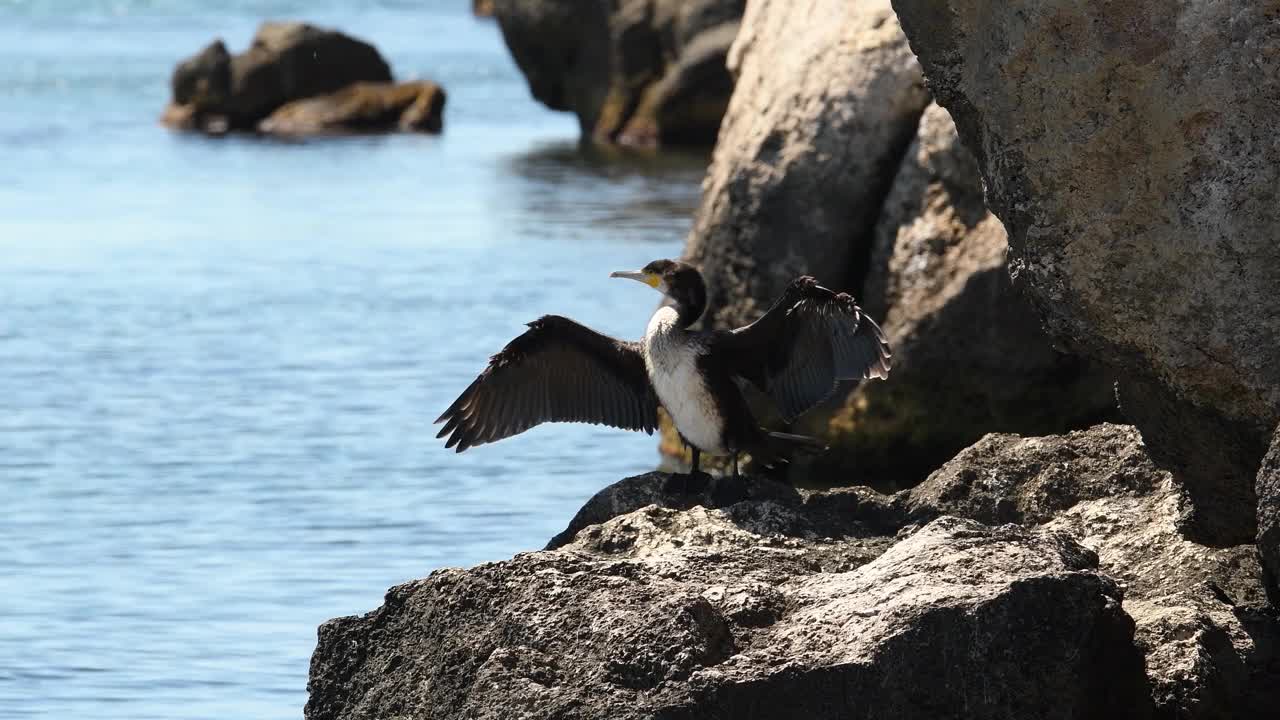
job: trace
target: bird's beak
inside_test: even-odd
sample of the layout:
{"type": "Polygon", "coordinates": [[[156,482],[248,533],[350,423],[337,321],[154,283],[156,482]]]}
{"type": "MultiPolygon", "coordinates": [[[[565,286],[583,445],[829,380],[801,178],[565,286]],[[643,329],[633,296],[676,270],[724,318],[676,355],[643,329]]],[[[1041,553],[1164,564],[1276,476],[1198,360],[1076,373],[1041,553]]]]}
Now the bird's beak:
{"type": "Polygon", "coordinates": [[[622,278],[635,280],[646,284],[653,288],[657,289],[661,284],[661,279],[658,275],[641,271],[617,271],[610,274],[610,278],[622,278]]]}

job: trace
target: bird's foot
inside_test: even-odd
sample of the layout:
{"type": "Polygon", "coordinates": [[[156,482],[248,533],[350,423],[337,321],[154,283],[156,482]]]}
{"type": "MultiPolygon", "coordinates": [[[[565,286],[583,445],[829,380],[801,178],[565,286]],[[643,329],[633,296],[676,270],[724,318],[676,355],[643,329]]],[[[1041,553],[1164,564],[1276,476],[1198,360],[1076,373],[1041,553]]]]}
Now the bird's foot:
{"type": "Polygon", "coordinates": [[[725,507],[752,498],[747,478],[742,475],[725,475],[714,480],[709,496],[712,506],[717,507],[725,507]]]}
{"type": "Polygon", "coordinates": [[[686,495],[698,494],[706,490],[712,479],[708,473],[700,471],[689,473],[671,473],[663,487],[664,494],[686,495]]]}

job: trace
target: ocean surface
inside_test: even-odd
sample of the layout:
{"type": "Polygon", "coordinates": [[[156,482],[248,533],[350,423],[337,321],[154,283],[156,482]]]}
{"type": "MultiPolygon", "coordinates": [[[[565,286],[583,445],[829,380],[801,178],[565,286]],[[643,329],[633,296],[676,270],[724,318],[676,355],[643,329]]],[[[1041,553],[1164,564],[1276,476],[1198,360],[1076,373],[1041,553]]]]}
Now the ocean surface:
{"type": "Polygon", "coordinates": [[[469,1],[0,0],[0,718],[300,718],[316,627],[328,618],[374,610],[386,588],[445,566],[465,566],[540,547],[594,491],[659,462],[653,437],[575,424],[546,427],[456,456],[434,438],[436,417],[526,321],[554,311],[622,336],[638,337],[658,297],[640,285],[608,279],[608,273],[679,253],[695,205],[706,156],[641,157],[579,150],[576,119],[535,104],[492,22],[471,18],[469,1]],[[448,92],[444,134],[287,142],[175,135],[157,126],[174,63],[221,35],[233,51],[245,48],[259,20],[302,19],[343,29],[380,47],[399,78],[435,78],[448,92]]]}

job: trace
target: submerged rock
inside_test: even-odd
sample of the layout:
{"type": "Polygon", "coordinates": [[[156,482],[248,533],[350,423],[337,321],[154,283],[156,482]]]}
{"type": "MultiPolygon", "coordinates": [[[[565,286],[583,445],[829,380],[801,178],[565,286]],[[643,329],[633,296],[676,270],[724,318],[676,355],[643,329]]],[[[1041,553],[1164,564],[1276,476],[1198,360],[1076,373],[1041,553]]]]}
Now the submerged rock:
{"type": "Polygon", "coordinates": [[[966,145],[975,151],[986,182],[988,203],[1009,231],[1012,273],[1034,299],[1054,339],[1073,350],[1112,365],[1120,372],[1119,396],[1125,412],[1142,431],[1152,456],[1175,470],[1190,499],[1185,522],[1199,537],[1220,546],[1249,542],[1255,535],[1254,477],[1272,430],[1280,419],[1280,250],[1275,230],[1280,223],[1280,146],[1274,140],[1274,111],[1280,103],[1280,35],[1273,6],[1239,0],[1161,5],[1129,1],[1104,5],[1057,0],[997,4],[925,0],[893,0],[937,101],[951,112],[966,145]]]}
{"type": "Polygon", "coordinates": [[[733,80],[725,66],[725,55],[736,33],[745,0],[584,0],[495,0],[492,6],[507,45],[536,99],[553,109],[575,112],[583,134],[601,141],[640,146],[663,144],[712,144],[733,87],[733,80]]]}
{"type": "Polygon", "coordinates": [[[393,85],[389,65],[372,45],[339,32],[296,22],[265,22],[259,27],[248,50],[232,56],[218,39],[191,58],[179,63],[172,76],[172,101],[162,116],[162,123],[173,128],[219,134],[231,131],[262,131],[283,134],[323,133],[396,129],[439,132],[444,95],[436,84],[424,82],[393,85]]]}

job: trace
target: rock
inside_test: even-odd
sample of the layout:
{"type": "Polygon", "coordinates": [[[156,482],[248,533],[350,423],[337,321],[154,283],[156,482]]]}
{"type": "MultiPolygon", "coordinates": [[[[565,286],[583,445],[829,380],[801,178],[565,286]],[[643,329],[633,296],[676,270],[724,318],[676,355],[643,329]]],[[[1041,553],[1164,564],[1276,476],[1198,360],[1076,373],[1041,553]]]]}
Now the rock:
{"type": "Polygon", "coordinates": [[[473,14],[477,17],[486,18],[494,16],[494,0],[472,0],[472,8],[473,14]]]}
{"type": "Polygon", "coordinates": [[[1096,557],[1063,535],[942,517],[897,543],[877,559],[824,564],[846,556],[857,541],[758,535],[721,510],[672,510],[650,506],[590,527],[559,551],[532,553],[466,570],[444,570],[388,591],[385,604],[370,615],[332,620],[321,627],[305,711],[308,719],[387,717],[477,718],[708,718],[1091,717],[1128,715],[1142,686],[1141,664],[1132,647],[1132,624],[1120,608],[1119,587],[1095,570],[1096,557]],[[843,545],[847,551],[814,554],[843,545]]]}
{"type": "Polygon", "coordinates": [[[1014,431],[1038,436],[1087,426],[1116,413],[1111,379],[1094,366],[1054,350],[1032,306],[1011,286],[1006,265],[1007,239],[1001,223],[985,208],[976,161],[960,143],[948,113],[932,103],[921,116],[917,135],[903,159],[876,226],[862,304],[888,334],[894,355],[891,381],[857,385],[830,423],[833,453],[823,458],[826,465],[858,468],[862,476],[908,488],[988,432],[1014,431]]]}
{"type": "Polygon", "coordinates": [[[704,487],[691,492],[670,485],[668,474],[655,472],[613,483],[593,496],[579,511],[566,528],[548,543],[546,550],[557,549],[572,542],[580,530],[650,506],[687,511],[697,506],[709,509],[723,509],[732,515],[750,508],[765,508],[768,512],[738,518],[738,524],[760,535],[783,535],[803,537],[826,537],[892,535],[902,526],[900,511],[890,505],[887,497],[866,487],[842,487],[819,493],[801,493],[785,484],[749,475],[736,482],[731,477],[715,477],[704,487]]]}
{"type": "Polygon", "coordinates": [[[527,79],[533,96],[551,109],[575,112],[584,135],[606,142],[645,146],[664,144],[710,144],[714,140],[734,83],[723,62],[743,11],[744,0],[586,0],[494,0],[493,9],[510,52],[527,79]]]}
{"type": "Polygon", "coordinates": [[[1280,426],[1277,427],[1270,449],[1263,461],[1256,480],[1258,537],[1257,542],[1268,592],[1275,607],[1280,609],[1280,426]]]}
{"type": "Polygon", "coordinates": [[[708,324],[720,327],[745,324],[762,314],[796,275],[809,273],[832,288],[857,290],[871,248],[871,228],[928,100],[918,68],[887,0],[850,3],[828,0],[799,4],[782,0],[752,0],[727,61],[738,80],[703,188],[703,197],[684,255],[702,268],[709,290],[708,324]]]}
{"type": "Polygon", "coordinates": [[[1186,527],[1204,541],[1223,546],[1249,542],[1255,535],[1254,479],[1271,431],[1280,420],[1280,329],[1280,245],[1274,241],[1280,213],[1274,190],[1280,182],[1280,150],[1272,130],[1280,95],[1280,37],[1273,4],[1240,1],[1184,3],[1174,7],[1130,0],[1104,5],[1057,0],[995,4],[951,0],[893,0],[937,101],[952,113],[966,146],[975,151],[986,182],[988,203],[1009,232],[1012,273],[1035,301],[1052,336],[1069,349],[1113,365],[1120,373],[1120,404],[1142,432],[1152,457],[1176,471],[1189,499],[1186,527]]]}
{"type": "Polygon", "coordinates": [[[172,77],[173,101],[161,120],[175,128],[217,131],[232,130],[252,130],[272,112],[289,102],[337,91],[355,82],[389,83],[392,79],[390,68],[373,46],[339,32],[315,27],[304,23],[266,22],[259,27],[248,50],[232,57],[219,39],[196,55],[178,65],[172,77]]]}
{"type": "Polygon", "coordinates": [[[987,523],[1015,523],[1066,533],[1098,554],[1101,571],[1123,583],[1124,607],[1136,622],[1136,641],[1143,650],[1155,717],[1193,718],[1264,717],[1280,704],[1280,622],[1262,609],[1265,604],[1256,551],[1252,544],[1225,548],[1208,547],[1187,539],[1179,529],[1180,499],[1172,474],[1153,463],[1136,428],[1107,424],[1061,436],[1023,438],[1011,435],[990,435],[957,456],[920,485],[894,497],[908,522],[920,523],[951,514],[987,523]]]}
{"type": "Polygon", "coordinates": [[[258,125],[258,130],[262,133],[284,135],[305,135],[344,132],[363,132],[395,129],[410,131],[437,133],[441,131],[445,94],[439,86],[430,82],[395,83],[356,83],[334,93],[290,102],[275,111],[258,125]]]}

